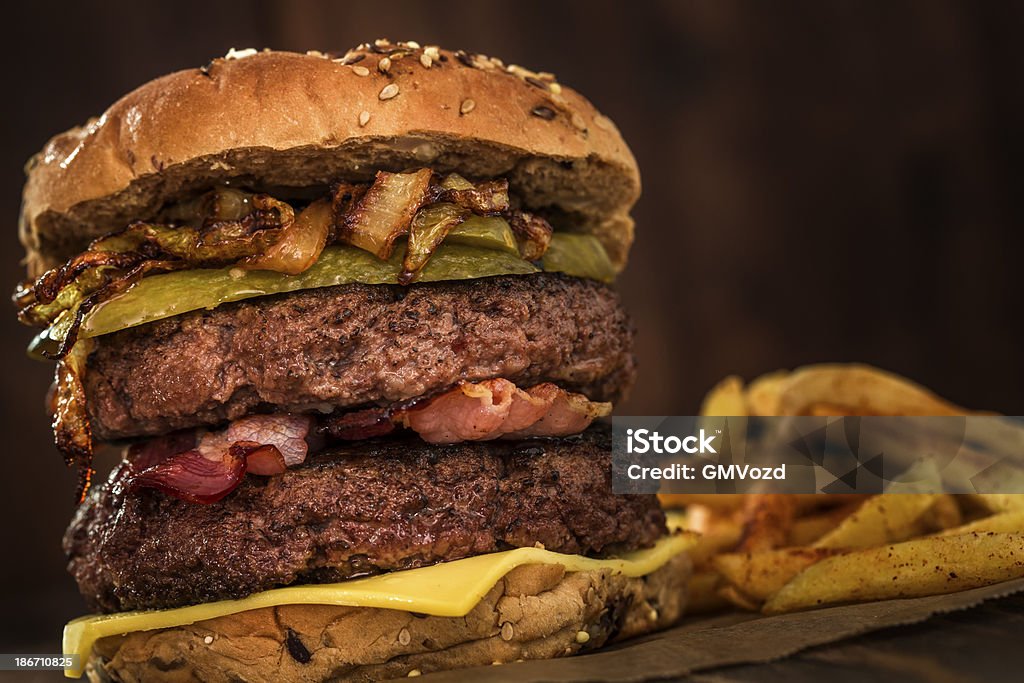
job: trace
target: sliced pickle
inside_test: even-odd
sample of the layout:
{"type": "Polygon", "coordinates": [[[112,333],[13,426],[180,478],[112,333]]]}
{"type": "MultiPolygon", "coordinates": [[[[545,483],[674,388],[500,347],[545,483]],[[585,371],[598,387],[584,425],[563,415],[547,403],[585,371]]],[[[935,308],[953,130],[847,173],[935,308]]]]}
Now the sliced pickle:
{"type": "Polygon", "coordinates": [[[542,269],[549,272],[562,272],[573,276],[593,279],[608,283],[613,281],[617,273],[601,243],[592,235],[555,232],[552,236],[549,246],[542,259],[542,269]]]}
{"type": "MultiPolygon", "coordinates": [[[[80,332],[82,338],[93,337],[195,310],[213,308],[220,304],[260,296],[357,282],[369,284],[394,284],[401,269],[402,250],[396,250],[389,261],[382,261],[364,250],[346,246],[334,246],[324,249],[318,262],[301,274],[291,276],[271,271],[247,271],[237,268],[187,270],[146,277],[124,294],[99,305],[86,317],[80,332]]],[[[442,244],[421,272],[417,282],[478,278],[504,274],[525,274],[537,272],[537,268],[513,254],[456,244],[442,244]]]]}
{"type": "Polygon", "coordinates": [[[518,255],[519,251],[516,240],[511,228],[505,219],[497,216],[489,217],[473,216],[450,230],[445,240],[445,244],[459,244],[486,249],[502,251],[518,255]]]}
{"type": "MultiPolygon", "coordinates": [[[[318,262],[299,275],[287,275],[272,271],[246,271],[240,268],[200,269],[179,271],[146,277],[122,295],[100,304],[86,317],[80,332],[80,338],[94,337],[199,309],[211,309],[221,304],[255,297],[357,282],[368,284],[395,284],[402,267],[403,249],[397,249],[389,261],[382,261],[364,250],[348,246],[332,246],[324,249],[318,262]]],[[[519,257],[514,237],[504,219],[475,217],[455,228],[433,254],[419,275],[417,282],[469,279],[508,274],[527,274],[538,272],[538,268],[519,257]],[[498,248],[480,248],[479,244],[488,244],[498,248]]],[[[543,269],[608,282],[615,278],[615,270],[597,239],[587,235],[555,233],[542,260],[543,269]]],[[[56,343],[49,328],[39,334],[28,347],[29,356],[41,358],[43,349],[52,349],[56,343]]]]}

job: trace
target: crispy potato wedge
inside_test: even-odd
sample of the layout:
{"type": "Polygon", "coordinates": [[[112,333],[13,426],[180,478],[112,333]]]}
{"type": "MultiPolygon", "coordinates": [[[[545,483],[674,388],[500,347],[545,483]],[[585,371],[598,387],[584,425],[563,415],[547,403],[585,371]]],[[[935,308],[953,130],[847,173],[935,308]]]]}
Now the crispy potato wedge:
{"type": "Polygon", "coordinates": [[[730,553],[719,555],[712,560],[712,565],[726,582],[734,586],[748,598],[762,602],[775,593],[806,568],[826,558],[839,554],[840,550],[821,548],[788,548],[758,553],[730,553]]]}
{"type": "Polygon", "coordinates": [[[781,370],[760,376],[748,385],[746,393],[747,415],[765,416],[786,415],[779,411],[780,392],[784,384],[788,379],[790,375],[789,371],[781,370]]]}
{"type": "Polygon", "coordinates": [[[863,501],[853,501],[842,505],[796,518],[789,532],[788,546],[809,546],[834,529],[847,517],[856,511],[863,501]]]}
{"type": "Polygon", "coordinates": [[[824,548],[863,548],[901,541],[923,533],[921,518],[940,496],[932,494],[915,494],[911,495],[881,495],[870,498],[855,512],[847,517],[833,530],[816,541],[813,547],[824,548]]]}
{"type": "Polygon", "coordinates": [[[833,604],[925,596],[955,592],[1024,577],[1024,534],[990,533],[970,533],[952,536],[937,536],[851,552],[825,559],[807,568],[766,601],[762,611],[766,614],[777,614],[833,604]]]}
{"type": "Polygon", "coordinates": [[[960,526],[963,522],[961,509],[953,495],[945,494],[939,494],[935,501],[923,514],[920,521],[926,532],[935,532],[954,527],[960,526]]]}
{"type": "Polygon", "coordinates": [[[797,369],[779,389],[777,409],[784,415],[809,415],[814,405],[821,404],[844,410],[843,414],[862,415],[904,415],[911,416],[950,415],[965,415],[971,412],[939,398],[924,388],[896,375],[869,366],[856,364],[821,364],[797,369]]]}
{"type": "Polygon", "coordinates": [[[685,527],[699,532],[700,536],[695,545],[690,551],[690,557],[695,567],[704,567],[711,557],[721,552],[734,549],[742,537],[743,529],[739,522],[730,516],[724,517],[711,514],[700,520],[692,519],[692,525],[685,527]]]}
{"type": "Polygon", "coordinates": [[[946,536],[970,533],[994,532],[1003,533],[1024,533],[1024,509],[1001,513],[975,520],[966,524],[946,529],[938,533],[939,536],[946,536]]]}
{"type": "Polygon", "coordinates": [[[743,507],[746,498],[746,494],[689,494],[661,493],[657,495],[663,508],[670,509],[683,508],[693,505],[702,505],[720,511],[730,511],[737,510],[743,507]]]}
{"type": "Polygon", "coordinates": [[[966,497],[973,503],[990,512],[995,513],[1024,510],[1024,494],[968,494],[966,497]]]}
{"type": "Polygon", "coordinates": [[[721,611],[729,607],[730,602],[719,594],[722,585],[721,578],[716,571],[709,570],[695,572],[691,577],[688,584],[688,599],[686,607],[687,614],[697,614],[721,611]]]}
{"type": "Polygon", "coordinates": [[[734,585],[724,585],[719,590],[719,597],[730,604],[743,610],[755,612],[761,610],[761,602],[753,599],[743,593],[734,585]]]}
{"type": "Polygon", "coordinates": [[[710,390],[703,400],[699,414],[703,416],[743,416],[748,415],[743,383],[738,376],[729,376],[722,380],[710,390]]]}
{"type": "Polygon", "coordinates": [[[750,494],[747,499],[743,514],[743,536],[738,549],[744,552],[758,552],[778,548],[787,544],[790,530],[796,513],[796,501],[793,495],[775,494],[750,494]]]}

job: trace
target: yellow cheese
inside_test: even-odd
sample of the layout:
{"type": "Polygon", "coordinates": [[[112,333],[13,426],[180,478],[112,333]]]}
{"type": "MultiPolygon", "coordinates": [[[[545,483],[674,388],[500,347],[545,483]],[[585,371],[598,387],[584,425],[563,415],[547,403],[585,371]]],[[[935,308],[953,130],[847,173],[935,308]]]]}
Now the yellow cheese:
{"type": "Polygon", "coordinates": [[[533,564],[560,564],[569,572],[607,569],[631,577],[645,576],[662,567],[668,560],[692,546],[695,534],[679,534],[663,538],[652,548],[629,553],[617,558],[599,559],[557,553],[537,548],[522,548],[333,584],[302,585],[270,590],[236,600],[227,600],[166,610],[140,611],[82,617],[69,622],[64,629],[63,650],[65,655],[79,655],[79,667],[65,669],[66,677],[79,678],[95,641],[105,637],[133,632],[175,627],[259,608],[299,604],[323,604],[393,609],[446,617],[460,617],[468,614],[501,578],[517,566],[533,564]]]}

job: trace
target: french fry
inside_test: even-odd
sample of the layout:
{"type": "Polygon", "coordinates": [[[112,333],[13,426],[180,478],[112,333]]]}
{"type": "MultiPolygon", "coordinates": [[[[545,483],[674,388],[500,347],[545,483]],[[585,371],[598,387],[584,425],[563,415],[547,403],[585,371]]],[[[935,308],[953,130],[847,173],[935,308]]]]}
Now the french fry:
{"type": "Polygon", "coordinates": [[[903,415],[907,416],[966,415],[970,412],[939,398],[924,388],[901,377],[869,366],[856,364],[820,364],[795,370],[779,389],[777,407],[782,415],[808,415],[817,403],[843,409],[843,414],[860,415],[903,415]]]}
{"type": "Polygon", "coordinates": [[[742,380],[736,376],[728,376],[711,389],[704,399],[699,414],[703,416],[743,416],[748,415],[742,380]]]}
{"type": "Polygon", "coordinates": [[[721,599],[734,606],[747,611],[759,611],[761,608],[761,603],[752,599],[744,594],[735,585],[726,585],[719,589],[719,595],[721,599]]]}
{"type": "Polygon", "coordinates": [[[968,494],[965,498],[991,513],[995,513],[1024,510],[1024,494],[968,494]]]}
{"type": "Polygon", "coordinates": [[[810,545],[834,529],[847,517],[860,507],[862,501],[855,501],[795,519],[790,530],[787,546],[806,546],[810,545]]]}
{"type": "Polygon", "coordinates": [[[742,494],[692,494],[662,493],[657,495],[663,507],[669,509],[682,508],[692,505],[703,505],[721,511],[737,510],[743,507],[746,496],[742,494]]]}
{"type": "Polygon", "coordinates": [[[956,535],[970,533],[994,532],[1003,533],[1024,533],[1024,510],[1005,512],[975,520],[969,523],[940,531],[937,535],[942,536],[956,535]]]}
{"type": "Polygon", "coordinates": [[[935,532],[954,527],[960,526],[963,522],[961,510],[954,497],[948,494],[937,495],[935,502],[925,511],[920,520],[922,525],[927,532],[935,532]]]}
{"type": "Polygon", "coordinates": [[[933,505],[939,496],[932,494],[917,494],[913,495],[881,495],[870,498],[855,512],[847,517],[833,530],[816,541],[813,547],[824,548],[863,548],[901,541],[921,534],[924,530],[920,521],[925,512],[933,505]]]}
{"type": "Polygon", "coordinates": [[[776,614],[833,604],[925,596],[950,593],[1024,577],[1024,534],[992,533],[971,533],[952,536],[937,536],[851,552],[825,559],[807,568],[766,601],[762,611],[766,614],[776,614]]]}
{"type": "Polygon", "coordinates": [[[695,572],[691,577],[688,583],[688,599],[686,607],[687,614],[700,614],[720,611],[728,607],[730,603],[718,593],[721,587],[721,577],[714,571],[709,570],[695,572]]]}
{"type": "Polygon", "coordinates": [[[738,549],[743,552],[758,552],[774,549],[786,545],[795,514],[796,502],[793,496],[780,494],[752,494],[748,496],[744,510],[743,536],[738,549]]]}
{"type": "Polygon", "coordinates": [[[747,414],[757,416],[766,416],[785,415],[786,413],[779,412],[780,389],[789,377],[789,372],[781,370],[760,377],[751,382],[746,391],[747,414]]]}
{"type": "Polygon", "coordinates": [[[748,598],[762,602],[775,593],[806,568],[824,559],[839,554],[839,550],[820,548],[788,548],[759,553],[729,553],[716,556],[712,561],[712,565],[728,583],[734,586],[748,598]]]}
{"type": "Polygon", "coordinates": [[[695,567],[702,567],[706,565],[711,557],[723,551],[731,550],[737,546],[743,534],[743,528],[731,515],[724,516],[707,513],[704,519],[694,519],[688,528],[698,531],[700,535],[695,546],[690,551],[690,557],[695,567]]]}

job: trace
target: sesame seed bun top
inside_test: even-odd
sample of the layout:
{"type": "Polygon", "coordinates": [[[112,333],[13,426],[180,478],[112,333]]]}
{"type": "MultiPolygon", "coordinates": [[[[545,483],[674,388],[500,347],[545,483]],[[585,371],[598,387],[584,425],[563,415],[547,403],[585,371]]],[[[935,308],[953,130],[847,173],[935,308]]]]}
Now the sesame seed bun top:
{"type": "Polygon", "coordinates": [[[118,100],[100,117],[52,138],[27,164],[20,231],[28,256],[29,274],[35,276],[84,249],[91,239],[135,221],[150,218],[164,205],[179,196],[221,183],[300,187],[327,183],[335,179],[370,179],[375,171],[427,166],[441,172],[456,171],[471,177],[506,177],[527,208],[551,210],[556,226],[596,234],[619,269],[624,265],[634,230],[629,212],[640,193],[637,163],[613,123],[576,92],[557,83],[551,74],[537,73],[490,58],[410,43],[374,42],[340,56],[252,50],[234,51],[202,68],[180,71],[151,81],[118,100]]]}

